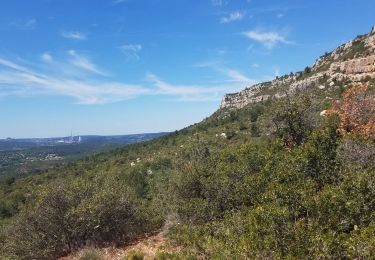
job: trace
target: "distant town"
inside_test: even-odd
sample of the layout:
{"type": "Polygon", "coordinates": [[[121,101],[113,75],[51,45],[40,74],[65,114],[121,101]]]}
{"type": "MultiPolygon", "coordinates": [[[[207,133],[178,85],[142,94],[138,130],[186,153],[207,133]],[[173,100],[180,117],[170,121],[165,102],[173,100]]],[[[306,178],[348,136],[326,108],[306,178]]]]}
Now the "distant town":
{"type": "Polygon", "coordinates": [[[82,141],[82,137],[80,136],[73,136],[73,135],[72,133],[69,137],[58,140],[57,143],[64,143],[68,144],[81,143],[82,141]]]}

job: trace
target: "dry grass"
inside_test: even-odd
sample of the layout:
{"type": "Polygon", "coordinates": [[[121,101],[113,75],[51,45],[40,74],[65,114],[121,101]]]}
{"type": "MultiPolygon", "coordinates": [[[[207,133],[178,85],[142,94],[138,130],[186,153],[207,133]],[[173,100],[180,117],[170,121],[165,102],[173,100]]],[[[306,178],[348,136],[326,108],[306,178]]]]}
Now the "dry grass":
{"type": "MultiPolygon", "coordinates": [[[[175,252],[179,250],[175,248],[171,248],[167,245],[165,237],[162,231],[156,235],[150,236],[137,242],[132,245],[128,245],[123,247],[115,248],[113,247],[98,249],[95,250],[100,254],[102,260],[124,260],[130,252],[141,252],[144,256],[144,260],[149,260],[154,259],[157,253],[161,251],[170,252],[175,252]]],[[[61,258],[58,260],[79,260],[85,250],[84,249],[71,255],[66,257],[61,258]]]]}

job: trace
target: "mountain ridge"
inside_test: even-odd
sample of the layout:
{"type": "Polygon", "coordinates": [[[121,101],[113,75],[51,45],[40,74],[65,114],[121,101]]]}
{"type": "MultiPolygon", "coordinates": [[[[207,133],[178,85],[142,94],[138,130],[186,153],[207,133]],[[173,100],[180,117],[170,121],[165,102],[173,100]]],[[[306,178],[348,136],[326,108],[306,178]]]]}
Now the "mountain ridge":
{"type": "Polygon", "coordinates": [[[359,82],[375,78],[375,26],[373,26],[371,31],[367,34],[358,36],[354,39],[343,44],[331,52],[319,57],[311,67],[306,67],[305,71],[293,73],[279,77],[271,81],[256,84],[239,92],[235,93],[226,94],[223,98],[220,105],[220,109],[237,109],[242,108],[249,104],[267,100],[274,98],[278,99],[287,95],[292,95],[297,91],[315,87],[322,88],[335,87],[335,81],[342,81],[359,82]]]}

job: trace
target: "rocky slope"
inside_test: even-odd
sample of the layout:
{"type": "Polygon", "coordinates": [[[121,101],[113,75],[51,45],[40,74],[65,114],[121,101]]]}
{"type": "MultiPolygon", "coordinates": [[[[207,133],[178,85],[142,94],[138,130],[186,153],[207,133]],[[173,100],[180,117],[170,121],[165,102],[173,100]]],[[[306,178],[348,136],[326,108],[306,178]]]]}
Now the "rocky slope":
{"type": "Polygon", "coordinates": [[[370,33],[360,36],[340,46],[330,53],[327,53],[316,60],[312,68],[308,68],[304,71],[280,77],[270,82],[260,83],[245,89],[240,92],[226,95],[221,102],[221,109],[229,108],[230,109],[238,109],[252,103],[266,100],[270,98],[279,98],[288,95],[293,95],[296,91],[311,88],[334,88],[337,82],[344,82],[348,83],[353,82],[369,81],[375,78],[375,25],[370,33]]]}

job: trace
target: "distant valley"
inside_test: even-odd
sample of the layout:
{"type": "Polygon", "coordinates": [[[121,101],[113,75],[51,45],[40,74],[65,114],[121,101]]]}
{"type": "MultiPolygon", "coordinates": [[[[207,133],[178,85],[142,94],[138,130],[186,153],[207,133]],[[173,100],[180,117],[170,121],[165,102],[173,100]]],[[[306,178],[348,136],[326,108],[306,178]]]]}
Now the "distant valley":
{"type": "Polygon", "coordinates": [[[22,176],[39,173],[60,163],[73,161],[88,155],[106,151],[120,147],[124,145],[151,140],[167,134],[163,132],[161,133],[153,133],[107,136],[92,135],[78,136],[73,136],[49,138],[32,138],[14,139],[10,138],[4,139],[0,139],[0,176],[22,176]]]}

